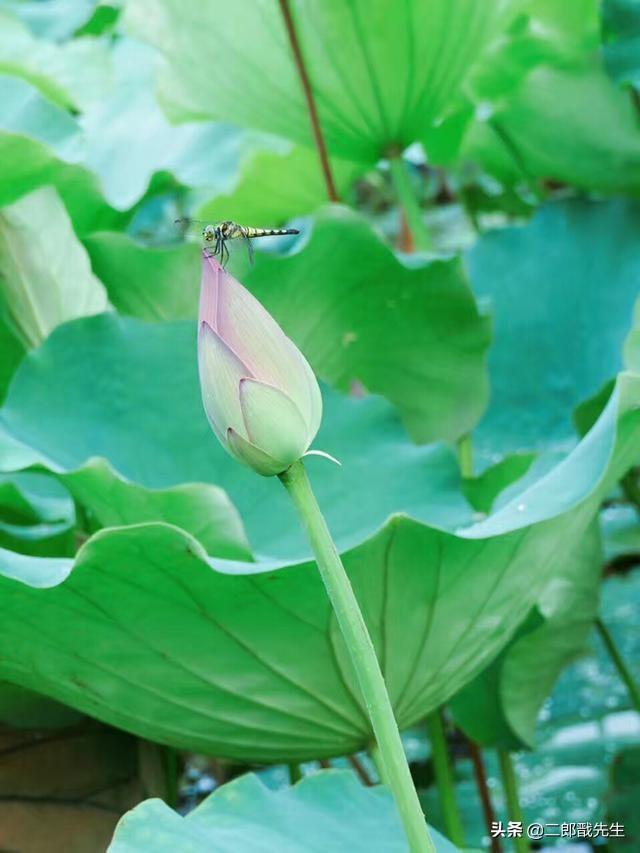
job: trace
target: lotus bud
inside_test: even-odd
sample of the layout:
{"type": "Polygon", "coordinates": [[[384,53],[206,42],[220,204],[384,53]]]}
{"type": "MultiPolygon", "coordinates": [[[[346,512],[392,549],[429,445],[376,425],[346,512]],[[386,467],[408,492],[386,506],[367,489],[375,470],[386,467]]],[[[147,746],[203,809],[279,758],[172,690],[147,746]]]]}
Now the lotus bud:
{"type": "Polygon", "coordinates": [[[212,257],[203,254],[203,264],[199,312],[198,361],[203,404],[211,427],[226,450],[240,461],[264,476],[279,474],[304,455],[319,429],[322,410],[322,399],[316,379],[306,359],[260,303],[212,257]]]}

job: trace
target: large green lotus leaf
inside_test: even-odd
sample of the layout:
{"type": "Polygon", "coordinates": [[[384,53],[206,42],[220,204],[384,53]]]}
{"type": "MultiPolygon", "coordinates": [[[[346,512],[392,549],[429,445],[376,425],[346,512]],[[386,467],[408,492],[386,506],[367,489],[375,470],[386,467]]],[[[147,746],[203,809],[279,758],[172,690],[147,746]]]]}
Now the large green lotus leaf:
{"type": "Polygon", "coordinates": [[[32,347],[42,342],[54,327],[72,318],[102,312],[109,306],[103,286],[93,274],[86,251],[76,237],[70,219],[60,199],[52,188],[42,187],[9,206],[0,209],[0,287],[9,324],[26,347],[32,347]]]}
{"type": "Polygon", "coordinates": [[[109,54],[106,44],[91,38],[78,38],[61,45],[45,39],[37,39],[21,21],[0,9],[0,72],[20,77],[34,84],[50,99],[64,107],[82,109],[105,94],[109,83],[109,54]]]}
{"type": "Polygon", "coordinates": [[[640,155],[636,111],[628,94],[618,89],[596,63],[576,66],[539,65],[527,75],[518,89],[492,117],[489,123],[478,122],[472,126],[463,142],[460,155],[461,161],[479,164],[504,183],[534,183],[538,179],[552,179],[585,188],[607,192],[640,193],[640,155]]]}
{"type": "MultiPolygon", "coordinates": [[[[383,787],[365,788],[351,771],[326,770],[303,779],[293,787],[277,791],[270,790],[254,774],[247,774],[221,787],[184,818],[158,799],[146,800],[121,818],[107,853],[147,853],[151,849],[160,853],[179,850],[183,853],[237,853],[241,851],[282,851],[288,853],[323,853],[328,850],[337,853],[407,853],[407,843],[391,794],[383,787]]],[[[457,849],[443,836],[430,829],[437,853],[452,853],[457,849]]]]}
{"type": "Polygon", "coordinates": [[[607,71],[616,82],[630,84],[637,88],[640,86],[640,8],[636,0],[604,0],[602,7],[603,53],[607,71]]]}
{"type": "Polygon", "coordinates": [[[600,22],[599,18],[600,6],[599,0],[574,0],[570,3],[559,3],[555,0],[528,0],[526,9],[533,19],[542,25],[548,38],[577,43],[586,47],[592,47],[597,43],[600,33],[600,22]]]}
{"type": "Polygon", "coordinates": [[[533,746],[538,713],[562,670],[584,651],[598,608],[598,591],[601,579],[602,555],[597,521],[594,521],[580,539],[567,549],[563,563],[542,591],[534,609],[513,639],[487,669],[467,685],[452,699],[451,706],[457,723],[469,737],[484,746],[514,749],[533,746]]]}
{"type": "Polygon", "coordinates": [[[492,156],[483,153],[489,163],[500,168],[510,179],[517,180],[527,177],[513,149],[508,147],[508,140],[495,135],[496,124],[482,124],[488,117],[492,118],[510,106],[524,80],[535,68],[547,66],[565,68],[584,64],[585,58],[593,55],[600,46],[599,0],[574,0],[570,3],[559,3],[555,0],[527,0],[522,14],[514,21],[505,34],[492,45],[480,64],[473,70],[455,107],[443,120],[429,130],[424,140],[430,161],[449,168],[459,165],[460,148],[474,118],[479,122],[469,134],[470,139],[465,146],[465,155],[475,143],[481,148],[480,138],[492,156]]]}
{"type": "Polygon", "coordinates": [[[98,2],[94,8],[90,17],[75,32],[75,37],[87,35],[96,37],[105,36],[116,36],[118,39],[121,35],[118,25],[121,11],[121,6],[117,3],[112,3],[107,0],[104,2],[98,2]]]}
{"type": "Polygon", "coordinates": [[[28,555],[48,557],[70,557],[77,551],[76,531],[76,517],[73,502],[67,490],[51,476],[29,472],[21,472],[8,475],[0,475],[0,548],[6,549],[28,555]]]}
{"type": "Polygon", "coordinates": [[[527,0],[523,15],[516,20],[504,37],[498,40],[472,75],[466,87],[467,94],[477,103],[483,103],[485,113],[489,104],[500,107],[508,100],[527,74],[538,65],[580,63],[598,47],[600,42],[599,0],[574,0],[569,4],[559,4],[554,0],[527,0]]]}
{"type": "Polygon", "coordinates": [[[145,248],[124,234],[115,232],[100,232],[89,235],[83,242],[89,254],[93,270],[105,286],[111,303],[119,313],[151,321],[193,318],[197,316],[200,284],[201,258],[191,245],[187,244],[161,248],[145,248]]]}
{"type": "Polygon", "coordinates": [[[535,460],[535,455],[531,453],[521,453],[505,456],[497,463],[485,469],[479,476],[468,478],[463,481],[463,489],[466,496],[474,508],[481,513],[489,513],[498,497],[512,485],[521,483],[524,476],[530,471],[535,460]]]}
{"type": "MultiPolygon", "coordinates": [[[[319,376],[346,392],[355,380],[396,404],[416,441],[453,440],[474,426],[486,405],[487,391],[485,360],[490,337],[489,320],[479,313],[457,259],[450,258],[405,265],[379,238],[364,219],[342,207],[328,208],[317,215],[309,239],[295,252],[283,257],[257,251],[255,266],[246,268],[242,278],[309,358],[319,376]]],[[[154,250],[142,248],[119,234],[98,234],[85,240],[95,270],[106,286],[113,304],[122,312],[150,320],[196,316],[200,258],[191,246],[154,250]]],[[[245,257],[242,245],[237,254],[245,257]]]]}
{"type": "Polygon", "coordinates": [[[79,122],[65,109],[45,98],[37,88],[23,79],[1,75],[0,80],[0,96],[3,106],[0,122],[0,153],[4,167],[0,176],[0,204],[10,203],[34,188],[48,184],[55,186],[70,214],[77,232],[81,233],[101,225],[118,224],[121,219],[106,203],[101,196],[96,177],[82,165],[86,144],[79,122]]]}
{"type": "MultiPolygon", "coordinates": [[[[221,204],[230,218],[275,224],[281,220],[307,212],[326,200],[326,191],[318,169],[316,151],[267,134],[246,131],[219,124],[198,122],[172,127],[154,99],[152,74],[154,53],[149,47],[121,38],[114,50],[115,80],[110,95],[92,104],[78,119],[45,97],[33,84],[16,77],[0,76],[1,126],[5,132],[27,136],[20,157],[9,161],[7,151],[2,159],[12,167],[4,169],[0,180],[0,201],[10,201],[32,187],[29,182],[55,182],[75,221],[78,217],[81,231],[87,230],[82,222],[89,217],[88,206],[103,205],[106,224],[109,208],[97,195],[96,173],[108,202],[119,210],[126,210],[143,196],[154,174],[162,170],[172,173],[181,184],[194,189],[193,204],[202,208],[202,215],[218,218],[221,204]],[[69,189],[87,194],[79,210],[63,179],[75,177],[69,189]],[[41,176],[47,153],[51,162],[47,172],[41,176]]],[[[333,166],[338,188],[346,187],[358,171],[354,164],[334,159],[333,166]]]]}
{"type": "MultiPolygon", "coordinates": [[[[573,411],[573,423],[578,435],[583,436],[588,432],[600,416],[610,397],[616,381],[612,378],[605,382],[595,393],[580,402],[573,411]]],[[[634,373],[640,373],[640,298],[634,308],[631,328],[624,342],[622,356],[623,366],[628,370],[634,373]]]]}
{"type": "Polygon", "coordinates": [[[147,521],[164,521],[177,526],[195,536],[209,554],[228,559],[251,560],[252,557],[242,523],[237,511],[223,490],[210,484],[190,483],[162,489],[148,489],[119,477],[104,460],[93,459],[80,469],[59,476],[61,480],[80,504],[90,511],[92,526],[108,527],[134,524],[147,521]]]}
{"type": "MultiPolygon", "coordinates": [[[[320,4],[306,0],[296,0],[291,5],[329,150],[335,155],[362,162],[377,162],[389,145],[404,146],[422,137],[425,131],[446,110],[468,74],[495,38],[503,32],[523,5],[522,0],[506,0],[485,5],[464,0],[413,0],[400,4],[392,0],[355,0],[349,3],[320,4]]],[[[125,9],[125,24],[134,35],[155,45],[164,54],[165,64],[161,80],[161,99],[174,120],[214,118],[270,132],[311,146],[312,141],[308,114],[278,5],[266,0],[239,0],[231,14],[223,0],[188,9],[176,0],[133,0],[125,9]]]]}
{"type": "MultiPolygon", "coordinates": [[[[171,126],[155,99],[154,75],[156,51],[146,45],[125,38],[119,40],[113,51],[114,85],[110,96],[91,106],[80,119],[86,148],[82,162],[100,176],[107,200],[117,209],[128,209],[144,194],[154,173],[163,171],[172,173],[181,184],[195,189],[193,202],[200,210],[198,215],[218,220],[222,209],[225,217],[258,224],[261,220],[272,225],[293,216],[309,212],[326,200],[326,192],[314,150],[264,133],[250,132],[225,125],[201,121],[171,126]]],[[[334,159],[333,167],[338,188],[345,188],[363,167],[334,159]]]]}
{"type": "Polygon", "coordinates": [[[0,99],[3,108],[0,117],[0,159],[3,165],[0,175],[0,205],[9,204],[33,189],[50,184],[56,188],[67,208],[78,234],[96,228],[116,225],[121,217],[109,207],[101,196],[96,177],[79,163],[83,155],[83,143],[78,122],[68,111],[46,99],[37,88],[23,79],[0,75],[0,99]]]}
{"type": "Polygon", "coordinates": [[[0,547],[28,555],[47,557],[52,556],[71,556],[75,551],[74,526],[64,521],[44,523],[26,526],[7,522],[0,520],[0,547]]]}
{"type": "Polygon", "coordinates": [[[24,525],[65,520],[70,522],[75,519],[73,502],[67,490],[52,477],[33,472],[21,472],[0,476],[0,512],[5,519],[24,525]]]}
{"type": "Polygon", "coordinates": [[[480,449],[501,452],[530,448],[559,447],[573,439],[571,415],[576,404],[593,393],[622,367],[621,348],[631,324],[633,307],[640,288],[640,246],[636,238],[640,221],[640,204],[628,201],[595,202],[575,200],[544,205],[529,224],[486,233],[467,256],[472,286],[479,299],[490,301],[494,317],[495,341],[488,358],[492,393],[490,408],[478,431],[477,443],[480,449]]]}
{"type": "Polygon", "coordinates": [[[82,234],[98,228],[116,227],[122,221],[117,213],[107,205],[101,196],[96,177],[83,167],[63,161],[47,146],[35,139],[16,133],[0,131],[0,156],[3,166],[0,176],[0,205],[10,204],[32,190],[48,185],[55,187],[67,209],[77,233],[82,234]]]}
{"type": "Polygon", "coordinates": [[[485,360],[490,338],[489,318],[479,313],[457,257],[406,265],[385,245],[364,219],[342,207],[330,208],[318,215],[309,239],[300,250],[282,258],[261,253],[242,280],[266,306],[305,353],[319,376],[346,392],[354,379],[393,402],[399,409],[413,438],[418,441],[453,440],[473,427],[486,406],[487,392],[485,360]]]}
{"type": "Polygon", "coordinates": [[[69,556],[75,553],[75,512],[72,500],[66,489],[52,477],[30,472],[0,475],[0,547],[26,554],[45,556],[69,556]]]}
{"type": "Polygon", "coordinates": [[[29,471],[0,476],[0,546],[21,552],[51,556],[72,554],[75,549],[54,549],[55,542],[46,543],[53,536],[71,532],[77,521],[72,496],[85,511],[78,522],[84,537],[99,527],[117,526],[148,521],[164,521],[178,526],[197,537],[209,554],[228,559],[252,560],[252,556],[240,517],[224,491],[210,484],[190,483],[162,489],[149,489],[123,479],[102,459],[91,459],[81,469],[58,475],[60,482],[51,477],[29,471]]]}
{"type": "Polygon", "coordinates": [[[611,379],[603,384],[603,386],[593,395],[580,402],[573,412],[573,420],[574,426],[578,435],[582,436],[586,434],[597,420],[606,405],[615,386],[615,380],[611,379]]]}
{"type": "MultiPolygon", "coordinates": [[[[184,321],[172,324],[148,324],[107,314],[70,323],[56,329],[39,350],[27,356],[17,372],[1,417],[5,430],[0,457],[5,471],[39,463],[60,474],[81,468],[90,457],[104,456],[123,477],[155,489],[187,482],[208,482],[223,487],[241,512],[251,543],[259,552],[283,555],[308,552],[285,492],[237,463],[222,450],[209,427],[202,408],[196,368],[196,323],[184,321]]],[[[460,492],[458,466],[453,452],[442,446],[417,447],[410,444],[392,407],[380,398],[352,399],[326,390],[324,422],[315,445],[343,461],[342,469],[319,458],[309,461],[321,496],[325,499],[333,532],[343,545],[359,541],[381,525],[392,512],[403,511],[436,525],[453,526],[468,521],[470,509],[460,492]]]]}
{"type": "MultiPolygon", "coordinates": [[[[220,211],[224,211],[226,217],[240,222],[277,224],[288,219],[311,212],[327,201],[327,191],[319,169],[316,151],[303,145],[287,143],[278,150],[273,150],[273,142],[270,147],[264,145],[256,149],[245,159],[233,185],[226,190],[213,193],[203,190],[198,193],[198,198],[206,198],[205,203],[200,203],[197,213],[199,218],[207,220],[218,220],[220,211]]],[[[334,157],[331,161],[332,172],[339,195],[364,171],[364,166],[334,157]]]]}
{"type": "Polygon", "coordinates": [[[83,132],[85,149],[83,160],[86,167],[98,175],[107,201],[117,209],[124,210],[135,204],[145,194],[154,173],[162,170],[171,171],[184,159],[188,163],[193,158],[195,149],[199,149],[202,161],[204,152],[208,152],[209,169],[215,169],[220,159],[217,149],[220,143],[225,144],[225,130],[203,123],[172,127],[159,108],[155,97],[153,77],[155,51],[128,39],[117,41],[112,51],[113,71],[113,84],[107,97],[93,103],[80,119],[83,132]]]}
{"type": "Polygon", "coordinates": [[[55,41],[65,40],[71,37],[77,29],[85,23],[92,13],[97,0],[49,0],[45,3],[34,0],[1,0],[0,8],[12,13],[28,26],[35,36],[55,41]]]}
{"type": "Polygon", "coordinates": [[[0,682],[0,720],[2,724],[16,728],[54,729],[71,725],[78,722],[82,719],[82,715],[70,708],[34,692],[7,682],[0,682]]]}
{"type": "MultiPolygon", "coordinates": [[[[101,530],[82,547],[75,560],[29,558],[9,552],[1,553],[3,617],[0,627],[0,676],[143,736],[182,747],[237,759],[275,761],[345,754],[366,745],[371,735],[346,652],[313,562],[232,563],[209,559],[198,541],[175,526],[155,523],[101,530]]],[[[546,476],[478,524],[452,534],[402,515],[393,516],[378,532],[362,541],[363,527],[356,522],[360,544],[343,551],[343,559],[375,644],[400,726],[409,727],[452,696],[491,662],[565,564],[564,542],[580,540],[596,513],[602,496],[640,456],[640,378],[625,373],[600,419],[578,447],[546,476]]],[[[277,524],[277,481],[251,477],[251,495],[269,524],[277,524]],[[258,494],[257,483],[265,483],[269,491],[258,494]]],[[[317,470],[322,506],[347,516],[350,511],[337,497],[344,492],[356,504],[350,483],[335,481],[333,495],[317,470]]],[[[89,328],[94,342],[101,322],[113,326],[114,317],[85,319],[58,329],[43,350],[51,364],[55,340],[81,328],[89,328]]],[[[414,456],[426,492],[433,470],[414,456]]],[[[366,482],[366,487],[382,502],[383,486],[366,482]]],[[[82,454],[79,432],[65,438],[82,454]]],[[[52,416],[47,432],[55,437],[60,425],[52,416]]],[[[129,381],[135,384],[135,363],[128,357],[129,381]]],[[[118,428],[134,443],[118,410],[118,428]]],[[[15,409],[4,409],[14,427],[19,424],[15,409]]],[[[81,430],[87,416],[78,410],[76,423],[81,430]]],[[[365,434],[355,417],[351,425],[358,436],[365,434]]],[[[138,413],[145,411],[149,399],[139,399],[138,413]]],[[[400,446],[394,447],[394,461],[403,458],[400,446]]],[[[146,360],[145,380],[154,372],[146,360]]],[[[182,437],[189,448],[193,434],[182,437]]],[[[421,450],[405,444],[411,454],[421,450]]]]}
{"type": "MultiPolygon", "coordinates": [[[[42,182],[55,182],[61,194],[66,187],[64,178],[76,177],[69,190],[85,191],[84,206],[101,204],[107,216],[109,209],[104,200],[97,198],[97,175],[107,200],[116,209],[126,211],[145,194],[153,175],[161,171],[170,172],[181,184],[194,189],[193,204],[202,208],[203,216],[223,205],[227,215],[243,221],[260,221],[261,216],[269,224],[310,211],[326,199],[326,191],[319,172],[316,151],[264,133],[250,132],[211,122],[195,122],[178,126],[170,125],[154,98],[153,74],[155,52],[147,46],[122,38],[113,50],[114,80],[108,95],[91,104],[78,119],[42,94],[36,86],[21,78],[0,75],[0,98],[3,104],[0,126],[8,133],[25,135],[29,140],[17,160],[11,161],[11,168],[4,169],[0,182],[0,200],[9,201],[30,188],[29,180],[37,181],[48,157],[51,162],[42,182]]],[[[334,159],[333,166],[339,190],[347,186],[359,170],[354,164],[334,159]]],[[[74,210],[75,195],[65,199],[73,217],[88,218],[87,210],[74,210]]]]}
{"type": "MultiPolygon", "coordinates": [[[[62,159],[66,159],[71,162],[80,155],[80,129],[77,119],[67,110],[44,97],[37,87],[23,79],[2,74],[0,78],[0,92],[3,102],[3,108],[0,121],[3,130],[27,135],[52,147],[62,159]]],[[[3,174],[3,180],[7,180],[7,176],[3,174]]]]}

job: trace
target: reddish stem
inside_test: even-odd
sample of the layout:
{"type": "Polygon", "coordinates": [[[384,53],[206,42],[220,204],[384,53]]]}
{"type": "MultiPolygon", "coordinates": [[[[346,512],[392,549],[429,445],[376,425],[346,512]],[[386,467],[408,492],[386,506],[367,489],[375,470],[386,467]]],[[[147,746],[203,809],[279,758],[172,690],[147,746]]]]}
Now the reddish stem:
{"type": "Polygon", "coordinates": [[[490,848],[493,853],[501,853],[502,848],[498,837],[491,837],[491,824],[496,822],[496,818],[491,799],[487,779],[486,771],[481,751],[476,743],[469,739],[467,741],[470,756],[473,766],[476,784],[482,806],[488,836],[490,837],[490,848]]]}
{"type": "Polygon", "coordinates": [[[354,755],[350,755],[346,758],[357,774],[364,786],[371,787],[374,783],[366,769],[358,757],[354,755]]]}
{"type": "Polygon", "coordinates": [[[288,0],[279,0],[279,3],[293,55],[295,64],[299,75],[309,114],[314,140],[327,190],[327,194],[330,201],[335,202],[339,201],[316,106],[309,77],[301,50],[288,0]]]}
{"type": "Polygon", "coordinates": [[[402,252],[409,253],[413,253],[415,249],[413,235],[410,229],[405,212],[401,209],[400,214],[400,227],[398,237],[398,247],[402,252]]]}

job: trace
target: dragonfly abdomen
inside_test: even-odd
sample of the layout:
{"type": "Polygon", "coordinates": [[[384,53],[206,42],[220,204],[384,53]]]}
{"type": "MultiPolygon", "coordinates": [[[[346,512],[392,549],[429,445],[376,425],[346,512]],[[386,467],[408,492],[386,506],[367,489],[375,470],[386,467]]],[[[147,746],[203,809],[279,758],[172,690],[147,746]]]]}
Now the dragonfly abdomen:
{"type": "Polygon", "coordinates": [[[298,229],[269,229],[250,227],[244,227],[244,236],[251,238],[256,238],[260,237],[273,236],[296,235],[300,233],[298,229]]]}

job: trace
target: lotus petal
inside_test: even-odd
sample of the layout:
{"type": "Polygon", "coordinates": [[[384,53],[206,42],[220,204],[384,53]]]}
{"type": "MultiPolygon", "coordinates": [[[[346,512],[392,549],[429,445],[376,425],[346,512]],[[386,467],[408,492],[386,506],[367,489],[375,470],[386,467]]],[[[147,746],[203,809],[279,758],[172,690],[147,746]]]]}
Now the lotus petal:
{"type": "Polygon", "coordinates": [[[246,366],[210,326],[206,322],[202,322],[200,328],[198,346],[200,380],[203,403],[208,418],[219,439],[224,443],[226,439],[227,429],[231,427],[244,437],[248,437],[240,404],[239,393],[240,380],[252,375],[246,366]]]}
{"type": "Polygon", "coordinates": [[[228,428],[226,438],[226,444],[232,453],[237,459],[250,467],[258,473],[264,476],[272,476],[280,473],[288,467],[290,463],[280,461],[273,458],[239,434],[231,428],[228,428]]]}
{"type": "Polygon", "coordinates": [[[287,395],[277,388],[252,379],[242,379],[240,383],[240,403],[249,439],[254,444],[271,456],[291,464],[303,455],[308,445],[308,436],[307,427],[299,410],[287,395]]]}

